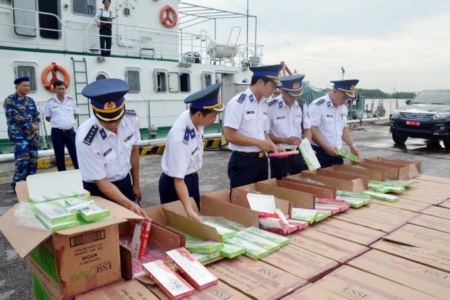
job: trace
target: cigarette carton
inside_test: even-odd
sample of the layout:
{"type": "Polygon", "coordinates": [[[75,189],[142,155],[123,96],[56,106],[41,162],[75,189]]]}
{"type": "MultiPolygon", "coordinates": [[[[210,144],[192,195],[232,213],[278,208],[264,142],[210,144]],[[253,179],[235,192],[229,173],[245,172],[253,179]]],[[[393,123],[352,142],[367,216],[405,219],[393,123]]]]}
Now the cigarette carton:
{"type": "Polygon", "coordinates": [[[80,210],[79,213],[82,218],[83,219],[88,222],[91,222],[99,220],[110,216],[110,211],[99,204],[94,202],[92,205],[80,210]]]}
{"type": "Polygon", "coordinates": [[[195,292],[194,288],[188,284],[188,283],[165,264],[163,260],[159,260],[144,264],[143,267],[144,271],[148,274],[150,278],[156,282],[156,283],[161,289],[171,300],[175,300],[182,299],[189,296],[193,295],[195,292]]]}
{"type": "Polygon", "coordinates": [[[259,217],[259,224],[261,228],[268,231],[284,235],[286,235],[299,230],[298,226],[294,224],[285,223],[281,220],[279,218],[275,218],[271,217],[263,218],[259,217]]]}
{"type": "Polygon", "coordinates": [[[316,223],[321,221],[331,216],[333,214],[329,211],[318,210],[318,213],[315,219],[315,221],[316,223]]]}
{"type": "Polygon", "coordinates": [[[321,166],[310,143],[308,139],[304,138],[306,139],[303,139],[299,147],[299,149],[309,170],[309,171],[313,171],[321,167],[321,166]]]}
{"type": "Polygon", "coordinates": [[[215,252],[209,253],[192,253],[192,256],[201,263],[204,264],[216,259],[217,258],[221,257],[221,252],[219,251],[215,252]]]}
{"type": "Polygon", "coordinates": [[[199,240],[195,241],[187,240],[185,249],[186,248],[190,253],[201,253],[205,254],[218,252],[219,251],[223,248],[224,244],[222,243],[211,241],[203,241],[199,240]]]}
{"type": "Polygon", "coordinates": [[[364,191],[363,193],[367,194],[371,196],[376,199],[385,201],[390,202],[397,202],[399,199],[399,197],[397,196],[385,194],[375,192],[371,191],[364,191]]]}
{"type": "Polygon", "coordinates": [[[147,244],[149,237],[152,220],[149,218],[147,218],[135,224],[131,246],[132,258],[136,259],[141,257],[145,255],[147,244]]]}
{"type": "Polygon", "coordinates": [[[259,236],[258,236],[246,231],[239,231],[236,236],[246,240],[256,245],[266,249],[271,253],[272,253],[280,249],[281,247],[280,245],[276,243],[259,236]]]}
{"type": "Polygon", "coordinates": [[[218,283],[218,279],[198,261],[184,248],[178,248],[165,252],[169,258],[177,267],[181,271],[183,275],[196,289],[201,290],[217,284],[218,283]]]}
{"type": "Polygon", "coordinates": [[[40,203],[35,205],[35,212],[39,217],[47,222],[47,223],[55,225],[56,224],[72,222],[77,221],[77,216],[76,212],[68,212],[66,209],[67,206],[64,200],[53,201],[44,203],[40,203]]]}
{"type": "Polygon", "coordinates": [[[358,156],[355,155],[350,152],[345,150],[341,148],[342,149],[336,149],[336,153],[341,156],[350,160],[351,161],[358,162],[359,160],[358,156]]]}
{"type": "Polygon", "coordinates": [[[234,237],[236,235],[236,231],[215,223],[214,222],[206,221],[202,221],[202,223],[215,228],[217,231],[221,240],[223,241],[228,238],[234,237]]]}
{"type": "Polygon", "coordinates": [[[41,221],[41,222],[50,232],[54,233],[61,230],[77,227],[79,224],[79,222],[77,221],[70,221],[56,224],[52,224],[48,222],[39,215],[37,214],[35,214],[36,218],[41,221]]]}
{"type": "Polygon", "coordinates": [[[235,237],[225,240],[225,243],[234,245],[242,247],[246,249],[245,255],[255,260],[257,260],[262,258],[270,254],[269,250],[265,249],[239,237],[235,237]]]}
{"type": "Polygon", "coordinates": [[[281,245],[282,246],[289,244],[289,238],[270,232],[267,231],[256,227],[249,227],[245,229],[244,230],[256,235],[260,236],[264,238],[272,241],[281,245]]]}
{"type": "Polygon", "coordinates": [[[291,219],[296,220],[305,221],[309,223],[310,224],[314,223],[316,217],[319,211],[311,209],[296,208],[292,208],[291,213],[291,219]]]}
{"type": "Polygon", "coordinates": [[[231,258],[229,259],[245,254],[246,250],[246,249],[240,246],[229,244],[224,244],[224,246],[220,251],[220,256],[222,257],[231,258]]]}

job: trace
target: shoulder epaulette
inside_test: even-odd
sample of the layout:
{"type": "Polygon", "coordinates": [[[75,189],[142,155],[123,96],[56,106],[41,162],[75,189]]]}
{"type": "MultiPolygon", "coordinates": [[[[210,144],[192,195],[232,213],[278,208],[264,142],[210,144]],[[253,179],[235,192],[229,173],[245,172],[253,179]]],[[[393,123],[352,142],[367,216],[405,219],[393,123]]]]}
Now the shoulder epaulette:
{"type": "Polygon", "coordinates": [[[325,101],[325,99],[320,99],[319,101],[315,103],[315,104],[319,106],[323,104],[325,101]]]}
{"type": "Polygon", "coordinates": [[[135,110],[125,110],[125,114],[130,115],[136,116],[136,114],[135,110]]]}
{"type": "Polygon", "coordinates": [[[271,99],[268,103],[268,105],[269,107],[273,105],[279,101],[275,98],[273,99],[271,99]]]}
{"type": "Polygon", "coordinates": [[[238,103],[243,103],[243,101],[244,101],[246,97],[246,93],[241,93],[241,94],[237,100],[238,103]]]}
{"type": "Polygon", "coordinates": [[[98,130],[98,126],[97,125],[93,125],[88,132],[83,141],[83,143],[84,143],[90,146],[98,130]]]}
{"type": "Polygon", "coordinates": [[[49,102],[53,100],[55,98],[51,98],[46,101],[49,102]]]}
{"type": "Polygon", "coordinates": [[[190,135],[190,130],[189,126],[186,126],[186,127],[183,139],[183,143],[187,144],[189,143],[190,135]]]}

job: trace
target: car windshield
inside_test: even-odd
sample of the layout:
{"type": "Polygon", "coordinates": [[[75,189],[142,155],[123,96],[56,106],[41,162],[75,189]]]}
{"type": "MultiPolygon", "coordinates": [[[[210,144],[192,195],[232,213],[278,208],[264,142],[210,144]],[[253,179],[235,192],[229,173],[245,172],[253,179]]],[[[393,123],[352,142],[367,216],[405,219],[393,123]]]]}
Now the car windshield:
{"type": "Polygon", "coordinates": [[[450,90],[446,91],[442,90],[443,91],[424,91],[414,98],[411,104],[431,104],[446,105],[450,105],[450,90]]]}

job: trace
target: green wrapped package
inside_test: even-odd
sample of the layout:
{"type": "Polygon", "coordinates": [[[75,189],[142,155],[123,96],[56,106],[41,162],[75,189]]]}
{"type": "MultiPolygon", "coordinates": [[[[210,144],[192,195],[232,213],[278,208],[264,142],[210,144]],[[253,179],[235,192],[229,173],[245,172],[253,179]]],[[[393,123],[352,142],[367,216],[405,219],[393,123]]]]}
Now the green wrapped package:
{"type": "Polygon", "coordinates": [[[239,231],[236,235],[236,236],[246,240],[256,245],[266,249],[271,253],[275,252],[281,248],[281,245],[272,241],[266,239],[257,235],[255,235],[247,231],[243,230],[244,231],[239,231]]]}
{"type": "Polygon", "coordinates": [[[65,223],[77,221],[77,212],[70,212],[66,210],[67,205],[64,200],[57,200],[53,201],[35,204],[34,206],[35,214],[39,216],[41,220],[43,219],[46,223],[54,225],[62,223],[65,223]]]}
{"type": "Polygon", "coordinates": [[[369,188],[377,192],[386,193],[383,191],[387,190],[387,192],[392,193],[401,193],[405,191],[405,187],[400,185],[396,185],[387,181],[385,182],[381,181],[371,180],[369,183],[369,188]]]}
{"type": "Polygon", "coordinates": [[[93,204],[86,208],[79,210],[79,213],[82,219],[89,222],[97,221],[106,218],[110,216],[110,211],[99,204],[95,202],[93,204]]]}
{"type": "Polygon", "coordinates": [[[231,259],[244,254],[246,253],[246,249],[240,246],[229,244],[224,244],[224,246],[220,251],[220,256],[222,257],[229,258],[231,259]]]}
{"type": "Polygon", "coordinates": [[[411,187],[415,182],[415,180],[387,180],[386,183],[387,183],[394,186],[401,186],[405,188],[407,187],[411,187]]]}
{"type": "Polygon", "coordinates": [[[221,257],[221,255],[220,251],[215,251],[217,252],[207,253],[192,253],[192,256],[196,259],[202,264],[207,263],[217,258],[221,257]]]}
{"type": "Polygon", "coordinates": [[[315,220],[318,213],[318,211],[316,210],[310,209],[296,208],[292,208],[291,215],[291,219],[295,220],[308,222],[310,224],[314,223],[315,220]]]}
{"type": "Polygon", "coordinates": [[[355,192],[351,192],[347,191],[337,190],[337,195],[340,196],[349,196],[355,198],[362,198],[367,200],[371,200],[372,198],[371,196],[363,193],[355,192]]]}
{"type": "Polygon", "coordinates": [[[77,220],[73,221],[69,221],[55,224],[52,224],[48,222],[44,219],[39,214],[35,214],[36,218],[51,232],[53,233],[61,230],[73,228],[78,226],[79,224],[77,220]]]}
{"type": "Polygon", "coordinates": [[[212,241],[208,241],[196,240],[196,241],[187,239],[185,248],[191,253],[200,253],[207,254],[211,253],[218,252],[223,248],[224,244],[222,243],[212,241]]]}
{"type": "Polygon", "coordinates": [[[316,217],[315,222],[319,222],[331,216],[332,214],[332,212],[331,211],[327,211],[317,210],[318,213],[316,217]]]}
{"type": "Polygon", "coordinates": [[[276,243],[281,245],[279,246],[284,246],[288,244],[289,244],[290,240],[289,238],[267,231],[256,227],[249,227],[243,230],[262,237],[276,243]]]}
{"type": "Polygon", "coordinates": [[[341,148],[342,149],[336,149],[336,153],[339,155],[344,157],[350,160],[351,161],[358,162],[359,160],[358,156],[355,155],[350,152],[345,150],[341,148]]]}
{"type": "Polygon", "coordinates": [[[397,202],[399,199],[399,197],[397,196],[386,194],[379,193],[371,191],[366,191],[362,192],[365,193],[371,196],[376,199],[389,202],[397,202]]]}
{"type": "Polygon", "coordinates": [[[266,249],[262,247],[256,245],[246,240],[239,237],[233,237],[225,240],[225,243],[237,246],[243,247],[245,250],[245,255],[255,260],[257,260],[267,256],[271,253],[266,249]]]}
{"type": "Polygon", "coordinates": [[[215,228],[217,231],[222,241],[235,236],[236,235],[236,231],[230,229],[218,224],[208,221],[203,221],[202,223],[215,228]]]}

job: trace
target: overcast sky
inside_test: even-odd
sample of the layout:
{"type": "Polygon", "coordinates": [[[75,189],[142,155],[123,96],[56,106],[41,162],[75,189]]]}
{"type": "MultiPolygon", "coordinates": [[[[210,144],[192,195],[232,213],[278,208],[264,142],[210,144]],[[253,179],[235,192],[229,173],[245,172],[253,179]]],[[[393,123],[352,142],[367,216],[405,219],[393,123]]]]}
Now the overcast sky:
{"type": "MultiPolygon", "coordinates": [[[[341,79],[341,67],[346,68],[345,79],[355,78],[360,79],[359,88],[378,88],[389,93],[396,91],[418,91],[428,88],[450,88],[450,0],[313,0],[249,0],[250,15],[258,16],[258,27],[257,42],[265,45],[263,64],[274,64],[284,60],[290,69],[306,74],[306,79],[314,86],[322,88],[329,86],[329,80],[341,79]]],[[[238,12],[246,14],[247,0],[183,0],[185,2],[238,12]]],[[[240,42],[246,42],[245,19],[239,20],[233,19],[233,21],[225,20],[218,21],[217,39],[227,40],[232,25],[242,26],[240,42]]],[[[254,41],[254,21],[250,20],[250,41],[254,41]]],[[[213,28],[213,22],[209,21],[207,29],[213,28]]],[[[199,27],[191,27],[190,31],[197,31],[199,27]]]]}

